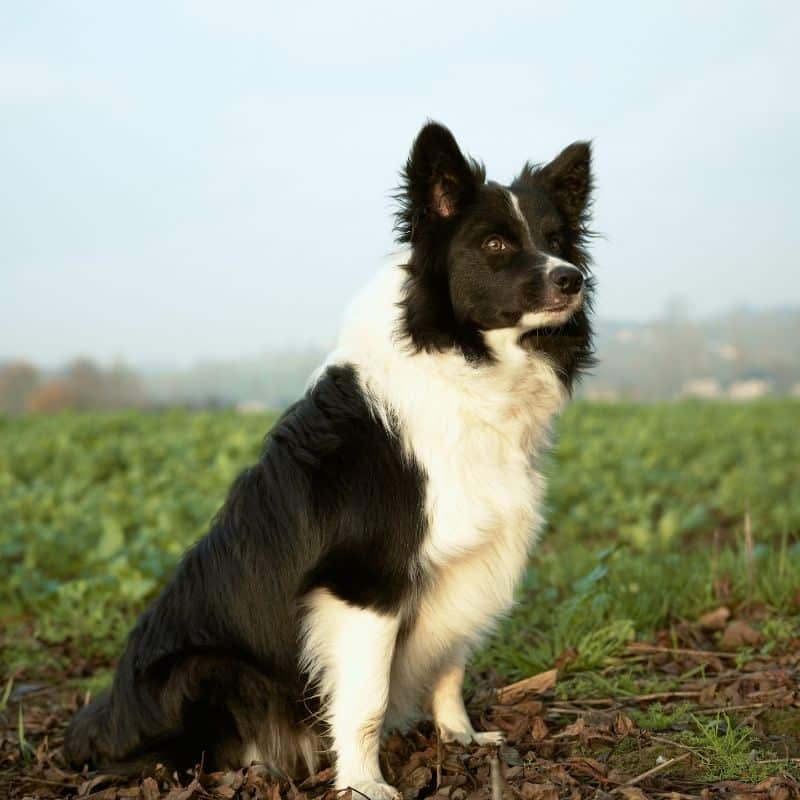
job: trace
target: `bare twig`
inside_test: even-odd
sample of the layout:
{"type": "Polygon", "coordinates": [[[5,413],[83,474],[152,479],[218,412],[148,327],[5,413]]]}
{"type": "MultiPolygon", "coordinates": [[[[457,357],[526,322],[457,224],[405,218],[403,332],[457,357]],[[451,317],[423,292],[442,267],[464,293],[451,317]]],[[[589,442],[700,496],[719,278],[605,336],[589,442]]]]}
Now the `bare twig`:
{"type": "Polygon", "coordinates": [[[633,786],[644,780],[669,768],[680,762],[684,761],[692,755],[692,753],[686,753],[671,759],[670,759],[631,779],[621,786],[613,790],[612,793],[620,792],[623,788],[633,786]]]}
{"type": "Polygon", "coordinates": [[[747,598],[748,604],[752,603],[755,580],[755,570],[754,545],[752,531],[750,511],[749,507],[745,514],[744,521],[745,550],[747,565],[747,598]]]}
{"type": "Polygon", "coordinates": [[[709,714],[724,713],[736,711],[756,709],[765,707],[766,703],[752,703],[750,704],[744,704],[727,706],[721,707],[723,706],[700,708],[693,713],[702,714],[709,714]]]}
{"type": "Polygon", "coordinates": [[[680,648],[674,648],[656,645],[652,645],[645,643],[636,642],[629,644],[627,648],[629,652],[640,653],[662,653],[669,654],[688,655],[700,657],[708,657],[736,659],[736,653],[680,648]]]}
{"type": "Polygon", "coordinates": [[[497,748],[493,748],[489,756],[491,781],[491,794],[492,800],[504,800],[508,796],[513,796],[507,784],[503,775],[497,748]]]}
{"type": "Polygon", "coordinates": [[[442,742],[441,737],[437,732],[436,739],[437,748],[436,767],[436,789],[438,790],[441,785],[442,775],[442,742]]]}
{"type": "Polygon", "coordinates": [[[568,702],[578,705],[591,706],[605,705],[603,706],[645,702],[676,697],[694,698],[700,696],[701,691],[669,691],[640,695],[622,695],[618,697],[580,700],[581,699],[569,699],[568,702]]]}
{"type": "Polygon", "coordinates": [[[667,738],[654,735],[651,735],[649,740],[666,744],[667,744],[676,748],[685,750],[696,755],[699,755],[698,751],[694,748],[667,738]]]}

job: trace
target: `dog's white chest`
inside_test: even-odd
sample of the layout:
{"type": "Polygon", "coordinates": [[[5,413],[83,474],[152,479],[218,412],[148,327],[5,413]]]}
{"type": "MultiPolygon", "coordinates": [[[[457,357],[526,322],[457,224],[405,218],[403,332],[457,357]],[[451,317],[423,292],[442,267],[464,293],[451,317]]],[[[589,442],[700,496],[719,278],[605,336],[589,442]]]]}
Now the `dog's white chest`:
{"type": "Polygon", "coordinates": [[[453,440],[438,447],[434,444],[422,458],[422,465],[426,475],[425,504],[428,529],[422,558],[439,567],[443,567],[489,545],[527,546],[536,521],[536,509],[540,501],[538,487],[540,482],[531,462],[530,454],[495,429],[473,420],[471,428],[468,420],[459,432],[453,432],[453,440]]]}

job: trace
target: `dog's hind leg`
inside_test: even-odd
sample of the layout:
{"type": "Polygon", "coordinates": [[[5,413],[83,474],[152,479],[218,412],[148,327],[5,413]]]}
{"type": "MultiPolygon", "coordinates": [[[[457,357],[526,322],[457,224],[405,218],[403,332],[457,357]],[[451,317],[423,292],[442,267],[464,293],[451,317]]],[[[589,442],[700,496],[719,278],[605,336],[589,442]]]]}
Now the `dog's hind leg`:
{"type": "Polygon", "coordinates": [[[388,702],[391,667],[400,617],[350,605],[325,590],[317,590],[309,597],[304,628],[305,637],[303,652],[304,663],[322,698],[325,721],[329,725],[336,766],[336,789],[351,788],[373,800],[395,800],[400,797],[399,792],[385,781],[381,772],[378,757],[381,733],[388,702]]]}

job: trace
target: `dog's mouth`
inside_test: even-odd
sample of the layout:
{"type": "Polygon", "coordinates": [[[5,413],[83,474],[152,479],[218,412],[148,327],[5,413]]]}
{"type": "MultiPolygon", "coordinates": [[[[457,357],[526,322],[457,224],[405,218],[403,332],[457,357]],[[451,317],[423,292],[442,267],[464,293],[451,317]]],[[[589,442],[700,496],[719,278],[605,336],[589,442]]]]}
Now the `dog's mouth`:
{"type": "Polygon", "coordinates": [[[559,300],[523,314],[519,321],[518,326],[526,330],[552,330],[568,324],[570,320],[582,305],[582,297],[578,296],[573,298],[559,300]]]}

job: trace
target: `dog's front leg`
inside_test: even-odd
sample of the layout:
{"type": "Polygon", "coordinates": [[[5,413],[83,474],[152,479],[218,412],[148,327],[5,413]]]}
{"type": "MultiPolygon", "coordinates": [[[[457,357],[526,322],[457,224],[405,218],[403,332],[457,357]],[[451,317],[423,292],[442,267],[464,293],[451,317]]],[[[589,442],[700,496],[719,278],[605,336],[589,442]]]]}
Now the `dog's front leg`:
{"type": "Polygon", "coordinates": [[[334,597],[328,591],[320,591],[312,600],[305,626],[306,634],[305,656],[313,674],[317,675],[332,739],[336,768],[336,789],[351,788],[373,800],[398,800],[400,793],[383,779],[379,764],[379,745],[389,694],[389,680],[399,623],[398,617],[350,605],[334,597]]]}
{"type": "Polygon", "coordinates": [[[444,743],[456,741],[464,745],[475,743],[479,745],[490,744],[502,744],[504,735],[499,731],[479,732],[475,731],[468,716],[463,699],[463,684],[466,656],[466,651],[459,650],[451,661],[440,673],[434,685],[431,697],[431,710],[438,733],[444,743]]]}

